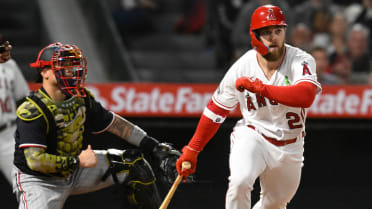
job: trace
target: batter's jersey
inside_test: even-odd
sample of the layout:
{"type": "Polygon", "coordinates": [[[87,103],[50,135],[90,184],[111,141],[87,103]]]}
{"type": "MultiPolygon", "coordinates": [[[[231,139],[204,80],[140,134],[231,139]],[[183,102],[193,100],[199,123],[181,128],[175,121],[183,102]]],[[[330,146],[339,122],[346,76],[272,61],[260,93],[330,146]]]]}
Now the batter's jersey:
{"type": "MultiPolygon", "coordinates": [[[[239,103],[243,119],[237,124],[252,125],[262,133],[267,136],[280,140],[292,139],[300,135],[305,129],[305,121],[307,113],[307,109],[298,107],[292,107],[284,105],[247,90],[241,92],[236,89],[235,84],[237,79],[244,76],[260,79],[264,84],[279,86],[295,85],[301,82],[309,82],[317,85],[317,93],[321,92],[321,86],[317,80],[316,71],[316,65],[312,56],[300,49],[285,44],[285,54],[282,62],[270,79],[269,81],[257,61],[257,52],[254,50],[250,50],[246,53],[232,65],[219,85],[212,98],[215,103],[220,107],[229,110],[233,110],[239,103]]],[[[288,95],[290,98],[292,95],[288,95]]]]}
{"type": "Polygon", "coordinates": [[[16,101],[20,100],[29,94],[29,89],[26,81],[21,72],[21,71],[16,63],[13,59],[11,59],[4,63],[0,63],[0,126],[5,124],[8,122],[16,119],[16,101]]]}

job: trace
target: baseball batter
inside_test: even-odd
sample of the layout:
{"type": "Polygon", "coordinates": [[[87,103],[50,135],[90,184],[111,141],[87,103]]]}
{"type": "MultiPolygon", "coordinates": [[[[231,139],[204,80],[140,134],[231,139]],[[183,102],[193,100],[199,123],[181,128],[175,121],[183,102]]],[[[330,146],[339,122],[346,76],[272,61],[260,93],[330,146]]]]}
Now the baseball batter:
{"type": "Polygon", "coordinates": [[[265,5],[256,9],[252,15],[250,29],[251,43],[254,49],[250,50],[234,63],[226,74],[203,113],[194,135],[187,146],[182,149],[183,153],[177,162],[177,172],[185,177],[195,172],[198,155],[213,136],[230,111],[239,105],[243,118],[237,122],[231,134],[231,142],[229,162],[230,168],[229,184],[226,196],[226,209],[251,209],[251,194],[255,180],[259,177],[261,188],[260,200],[255,204],[254,209],[284,209],[296,192],[299,185],[303,161],[305,126],[307,110],[311,105],[315,97],[321,90],[321,86],[317,81],[315,61],[311,55],[295,47],[285,44],[286,25],[285,16],[279,7],[271,5],[265,5]],[[181,170],[182,161],[189,161],[192,165],[190,170],[181,170]]]}
{"type": "Polygon", "coordinates": [[[16,116],[16,106],[17,102],[21,101],[24,97],[28,95],[29,91],[27,83],[20,70],[17,64],[14,60],[10,58],[11,45],[6,41],[3,46],[5,51],[0,52],[0,139],[1,143],[0,150],[0,168],[2,173],[6,178],[10,184],[12,184],[11,171],[12,171],[14,150],[14,133],[16,128],[15,124],[16,116]]]}

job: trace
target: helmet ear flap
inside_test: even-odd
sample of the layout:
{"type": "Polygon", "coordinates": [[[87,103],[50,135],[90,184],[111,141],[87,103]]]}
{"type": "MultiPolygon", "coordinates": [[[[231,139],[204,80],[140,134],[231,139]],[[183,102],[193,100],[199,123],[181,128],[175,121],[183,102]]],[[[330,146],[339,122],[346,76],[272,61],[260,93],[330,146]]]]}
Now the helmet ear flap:
{"type": "Polygon", "coordinates": [[[252,47],[255,48],[256,51],[260,53],[260,54],[264,56],[265,55],[269,52],[269,46],[266,45],[260,41],[259,41],[257,36],[255,32],[251,30],[250,29],[251,43],[252,47]]]}

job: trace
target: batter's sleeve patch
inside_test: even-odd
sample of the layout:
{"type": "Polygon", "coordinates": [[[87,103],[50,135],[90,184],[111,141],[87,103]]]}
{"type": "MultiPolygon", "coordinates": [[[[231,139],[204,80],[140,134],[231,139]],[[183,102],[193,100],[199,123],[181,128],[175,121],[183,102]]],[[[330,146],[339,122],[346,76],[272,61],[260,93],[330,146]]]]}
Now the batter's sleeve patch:
{"type": "Polygon", "coordinates": [[[308,66],[308,63],[304,61],[302,64],[303,66],[303,74],[302,72],[303,76],[308,75],[312,75],[308,66]]]}

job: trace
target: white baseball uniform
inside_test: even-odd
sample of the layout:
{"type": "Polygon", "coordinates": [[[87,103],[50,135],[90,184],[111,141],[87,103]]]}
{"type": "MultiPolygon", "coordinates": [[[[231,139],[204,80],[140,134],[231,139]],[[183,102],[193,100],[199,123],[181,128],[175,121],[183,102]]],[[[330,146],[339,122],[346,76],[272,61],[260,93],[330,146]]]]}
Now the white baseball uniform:
{"type": "Polygon", "coordinates": [[[21,71],[16,63],[13,59],[11,59],[4,63],[0,63],[0,143],[0,169],[3,174],[11,185],[12,179],[11,174],[13,166],[13,160],[15,141],[14,143],[14,138],[16,114],[16,102],[29,94],[29,89],[26,81],[21,72],[21,71]]]}
{"type": "Polygon", "coordinates": [[[305,124],[307,109],[303,108],[286,106],[257,94],[248,91],[240,92],[235,87],[236,80],[242,76],[258,78],[265,84],[279,86],[294,85],[301,82],[311,82],[318,87],[317,92],[321,92],[321,86],[317,81],[315,61],[311,55],[299,49],[286,44],[284,59],[269,81],[258,63],[256,50],[250,50],[245,54],[229,69],[212,98],[215,104],[224,109],[233,110],[239,103],[243,118],[237,122],[231,135],[230,160],[229,158],[230,167],[229,186],[226,197],[226,209],[251,209],[251,193],[255,180],[260,176],[261,194],[260,201],[255,205],[254,209],[280,208],[284,208],[294,195],[299,185],[303,160],[305,124]]]}

